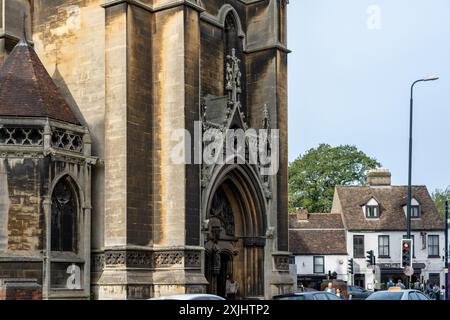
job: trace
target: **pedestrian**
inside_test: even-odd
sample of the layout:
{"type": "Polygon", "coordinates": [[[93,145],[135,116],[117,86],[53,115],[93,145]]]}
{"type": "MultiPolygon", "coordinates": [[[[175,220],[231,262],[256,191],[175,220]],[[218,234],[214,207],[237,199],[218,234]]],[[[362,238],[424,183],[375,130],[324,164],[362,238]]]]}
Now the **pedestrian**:
{"type": "Polygon", "coordinates": [[[414,283],[414,289],[416,290],[420,290],[420,283],[417,279],[414,283]]]}
{"type": "Polygon", "coordinates": [[[349,299],[349,301],[353,299],[353,297],[351,293],[350,293],[347,298],[348,301],[349,299]]]}
{"type": "Polygon", "coordinates": [[[234,280],[233,276],[230,274],[227,275],[226,286],[226,298],[230,300],[236,300],[237,295],[239,290],[239,284],[238,282],[234,280]]]}
{"type": "Polygon", "coordinates": [[[405,289],[405,286],[403,284],[401,279],[399,279],[396,286],[402,289],[405,289]]]}
{"type": "Polygon", "coordinates": [[[423,293],[425,293],[425,286],[423,282],[421,282],[420,287],[420,291],[423,293]]]}
{"type": "Polygon", "coordinates": [[[390,287],[394,287],[394,283],[392,279],[390,278],[386,285],[387,289],[392,288],[390,287]]]}
{"type": "Polygon", "coordinates": [[[432,296],[434,300],[440,300],[440,294],[441,294],[439,286],[436,284],[434,284],[432,292],[432,296]]]}
{"type": "Polygon", "coordinates": [[[336,290],[337,289],[333,288],[333,284],[330,282],[329,281],[327,288],[326,287],[324,291],[328,292],[329,293],[336,294],[336,290]]]}
{"type": "Polygon", "coordinates": [[[300,292],[305,292],[305,288],[303,284],[304,283],[301,283],[300,288],[300,292]]]}
{"type": "Polygon", "coordinates": [[[442,285],[440,293],[440,300],[446,300],[445,293],[446,292],[445,287],[446,286],[442,285]]]}
{"type": "Polygon", "coordinates": [[[341,299],[343,299],[343,297],[341,293],[341,291],[338,287],[336,290],[336,296],[340,298],[341,299]]]}
{"type": "Polygon", "coordinates": [[[427,285],[426,292],[429,298],[433,297],[432,296],[433,288],[430,282],[428,282],[427,285]]]}

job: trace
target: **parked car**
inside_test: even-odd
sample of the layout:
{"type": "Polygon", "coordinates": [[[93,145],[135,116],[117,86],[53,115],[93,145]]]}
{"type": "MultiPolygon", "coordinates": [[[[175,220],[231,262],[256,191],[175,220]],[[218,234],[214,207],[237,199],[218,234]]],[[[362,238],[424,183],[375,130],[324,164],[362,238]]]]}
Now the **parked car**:
{"type": "Polygon", "coordinates": [[[204,300],[202,301],[209,300],[225,300],[225,299],[221,297],[216,295],[206,294],[181,294],[179,295],[163,296],[150,299],[148,300],[204,300]]]}
{"type": "Polygon", "coordinates": [[[320,301],[329,300],[342,300],[334,294],[326,292],[316,291],[310,291],[308,292],[300,292],[288,294],[278,295],[273,297],[272,300],[322,300],[320,301]]]}
{"type": "Polygon", "coordinates": [[[417,290],[403,289],[396,289],[390,288],[394,290],[390,290],[380,291],[375,292],[365,299],[368,300],[422,300],[430,300],[428,297],[421,292],[417,290]]]}
{"type": "Polygon", "coordinates": [[[352,300],[364,300],[374,292],[372,291],[370,291],[363,288],[359,286],[351,285],[350,284],[347,288],[347,295],[352,295],[352,300]]]}

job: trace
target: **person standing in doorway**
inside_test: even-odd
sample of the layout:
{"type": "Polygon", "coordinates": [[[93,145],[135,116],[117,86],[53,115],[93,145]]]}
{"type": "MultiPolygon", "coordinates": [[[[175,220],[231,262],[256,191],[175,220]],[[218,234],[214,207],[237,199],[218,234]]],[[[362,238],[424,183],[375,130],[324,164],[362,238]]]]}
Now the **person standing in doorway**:
{"type": "Polygon", "coordinates": [[[230,274],[227,275],[226,286],[226,298],[230,300],[236,300],[237,295],[239,290],[239,286],[238,282],[234,280],[233,276],[230,274]]]}

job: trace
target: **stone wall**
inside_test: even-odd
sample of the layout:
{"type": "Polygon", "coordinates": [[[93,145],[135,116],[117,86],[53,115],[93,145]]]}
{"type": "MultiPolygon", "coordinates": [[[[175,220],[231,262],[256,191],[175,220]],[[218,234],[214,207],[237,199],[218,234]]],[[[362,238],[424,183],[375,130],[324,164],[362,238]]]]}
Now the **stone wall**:
{"type": "Polygon", "coordinates": [[[0,279],[0,300],[42,300],[42,288],[35,280],[31,279],[0,279]]]}
{"type": "Polygon", "coordinates": [[[9,196],[8,224],[8,241],[7,252],[26,252],[29,254],[33,252],[38,252],[43,249],[45,224],[42,203],[42,197],[45,193],[45,177],[48,171],[45,169],[46,159],[6,159],[4,164],[7,174],[7,180],[9,196]]]}
{"type": "MultiPolygon", "coordinates": [[[[97,156],[103,159],[105,155],[104,149],[105,129],[104,119],[105,115],[105,10],[101,6],[105,0],[35,0],[33,10],[33,39],[36,52],[71,107],[79,110],[89,127],[92,140],[92,155],[97,156]]],[[[92,215],[93,230],[97,230],[92,235],[92,243],[94,248],[103,248],[104,200],[104,169],[101,165],[95,167],[92,173],[94,190],[92,204],[93,208],[92,215]]]]}

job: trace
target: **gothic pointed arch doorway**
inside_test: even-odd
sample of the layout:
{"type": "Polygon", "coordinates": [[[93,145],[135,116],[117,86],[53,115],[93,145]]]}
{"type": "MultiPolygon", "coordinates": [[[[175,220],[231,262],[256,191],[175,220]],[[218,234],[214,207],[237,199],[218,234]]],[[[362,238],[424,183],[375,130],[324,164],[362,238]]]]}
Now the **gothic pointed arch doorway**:
{"type": "Polygon", "coordinates": [[[255,174],[248,165],[227,165],[222,169],[206,196],[206,219],[208,223],[208,231],[205,240],[205,275],[209,284],[207,289],[208,293],[225,296],[227,275],[231,275],[239,284],[238,298],[264,297],[264,256],[266,221],[266,205],[262,190],[255,174]]]}

